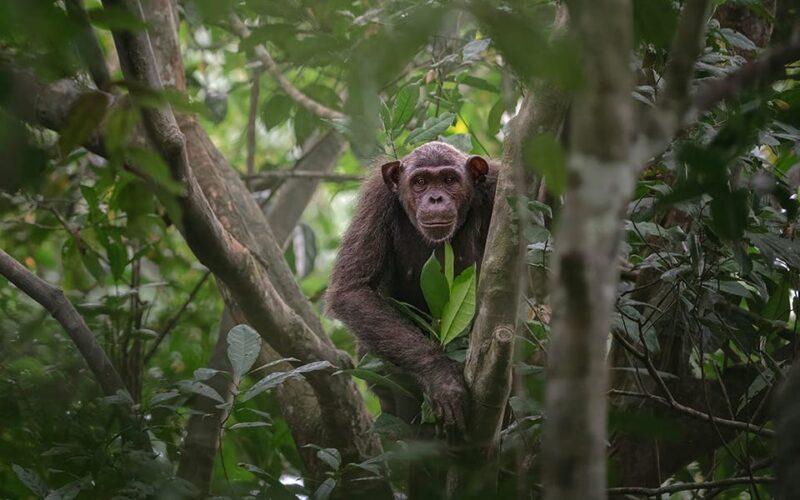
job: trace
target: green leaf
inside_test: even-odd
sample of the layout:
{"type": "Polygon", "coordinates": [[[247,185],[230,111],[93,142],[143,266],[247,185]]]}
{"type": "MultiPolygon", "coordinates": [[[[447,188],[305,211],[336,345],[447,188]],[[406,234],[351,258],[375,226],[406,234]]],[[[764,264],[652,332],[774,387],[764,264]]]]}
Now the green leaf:
{"type": "Polygon", "coordinates": [[[462,50],[462,59],[464,63],[467,63],[475,61],[481,58],[482,53],[489,47],[491,40],[487,38],[482,38],[484,39],[473,40],[467,43],[462,50]]]}
{"type": "Polygon", "coordinates": [[[502,96],[495,103],[490,110],[487,121],[487,133],[492,136],[496,136],[499,132],[501,127],[501,119],[505,109],[505,105],[502,96]]]}
{"type": "Polygon", "coordinates": [[[293,107],[293,101],[288,97],[282,94],[276,94],[262,105],[261,112],[261,120],[267,130],[269,130],[288,120],[291,116],[291,112],[293,107]]]}
{"type": "Polygon", "coordinates": [[[449,285],[434,251],[422,269],[420,277],[420,285],[426,302],[433,317],[441,319],[443,309],[449,298],[449,285]]]}
{"type": "Polygon", "coordinates": [[[158,153],[150,149],[138,147],[132,147],[127,149],[126,153],[128,157],[147,177],[169,193],[175,195],[182,195],[184,191],[183,185],[173,179],[169,167],[158,153]]]}
{"type": "Polygon", "coordinates": [[[444,248],[444,252],[445,256],[444,261],[445,267],[444,272],[448,285],[452,290],[454,279],[454,256],[453,249],[450,243],[446,242],[444,248]]]}
{"type": "Polygon", "coordinates": [[[295,110],[293,122],[294,126],[295,139],[297,144],[302,144],[307,139],[308,139],[317,127],[318,123],[318,119],[312,114],[304,108],[295,110]]]}
{"type": "Polygon", "coordinates": [[[473,264],[455,278],[451,287],[450,298],[444,309],[440,331],[440,337],[442,345],[446,345],[461,334],[471,322],[475,313],[476,303],[476,268],[473,264]]]}
{"type": "Polygon", "coordinates": [[[470,153],[472,150],[472,136],[469,134],[455,134],[441,138],[442,142],[449,144],[456,148],[465,153],[470,153]]]}
{"type": "Polygon", "coordinates": [[[110,155],[116,155],[121,151],[127,143],[139,120],[139,114],[129,99],[120,99],[121,102],[113,107],[104,122],[105,134],[105,145],[110,155]]]}
{"type": "Polygon", "coordinates": [[[412,398],[416,397],[411,392],[396,382],[386,376],[371,370],[359,368],[355,368],[353,369],[341,370],[341,373],[346,373],[372,384],[382,386],[412,398]]]}
{"type": "Polygon", "coordinates": [[[410,121],[414,114],[419,96],[419,89],[415,86],[408,85],[402,88],[397,94],[394,100],[391,111],[391,119],[390,126],[392,131],[399,131],[410,121]]]}
{"type": "Polygon", "coordinates": [[[149,404],[150,407],[153,407],[167,401],[176,398],[181,394],[177,391],[169,391],[156,394],[150,399],[149,404]]]}
{"type": "Polygon", "coordinates": [[[261,338],[259,334],[248,325],[241,324],[233,327],[229,332],[227,336],[227,344],[228,342],[227,354],[233,370],[234,380],[240,380],[243,375],[246,374],[255,362],[260,351],[261,343],[261,338]]]}
{"type": "Polygon", "coordinates": [[[487,91],[495,93],[499,93],[500,89],[495,85],[482,78],[477,77],[467,74],[462,74],[457,80],[462,84],[467,85],[478,89],[487,91]]]}
{"type": "Polygon", "coordinates": [[[248,401],[261,393],[274,388],[291,378],[295,378],[300,377],[303,373],[332,368],[334,367],[329,361],[318,361],[301,366],[289,371],[283,372],[274,372],[261,379],[248,390],[241,399],[242,402],[248,401]]]}
{"type": "Polygon", "coordinates": [[[335,448],[322,448],[318,450],[316,457],[330,467],[333,471],[337,471],[341,464],[341,456],[339,451],[335,448]]]}
{"type": "Polygon", "coordinates": [[[432,319],[429,321],[426,317],[425,313],[419,310],[410,304],[388,297],[387,300],[391,303],[404,315],[415,322],[434,338],[438,338],[438,333],[431,327],[432,319]]]}
{"type": "Polygon", "coordinates": [[[102,122],[110,103],[107,95],[100,92],[89,92],[80,96],[71,107],[67,116],[65,124],[61,130],[58,143],[60,153],[65,156],[71,151],[85,142],[102,122]]]}
{"type": "Polygon", "coordinates": [[[212,378],[222,371],[214,369],[202,367],[194,370],[193,375],[193,380],[198,381],[204,381],[208,380],[212,378]]]}
{"type": "Polygon", "coordinates": [[[252,372],[255,372],[266,369],[281,363],[286,362],[299,362],[299,360],[295,358],[282,358],[275,360],[269,362],[252,370],[252,372]]]}
{"type": "Polygon", "coordinates": [[[336,480],[332,478],[328,478],[322,482],[315,492],[313,496],[314,500],[327,500],[330,496],[336,485],[336,480]]]}
{"type": "Polygon", "coordinates": [[[392,440],[397,440],[409,438],[413,436],[413,431],[407,422],[396,416],[386,413],[381,413],[375,420],[373,426],[373,431],[392,440]]]}
{"type": "Polygon", "coordinates": [[[770,287],[770,294],[769,299],[761,314],[766,318],[775,321],[789,321],[791,308],[791,280],[788,275],[781,275],[777,286],[770,287]]]}
{"type": "Polygon", "coordinates": [[[16,464],[12,464],[12,469],[23,484],[33,493],[42,499],[47,496],[49,492],[49,488],[42,478],[34,471],[29,469],[24,468],[16,464]]]}
{"type": "Polygon", "coordinates": [[[412,145],[419,144],[432,140],[449,128],[456,116],[452,113],[443,113],[442,115],[425,120],[422,126],[412,131],[408,136],[405,142],[412,145]]]}
{"type": "Polygon", "coordinates": [[[240,422],[228,427],[228,430],[233,430],[247,428],[254,428],[267,427],[271,426],[271,423],[262,421],[251,421],[249,422],[240,422]]]}
{"type": "Polygon", "coordinates": [[[225,403],[224,398],[213,388],[208,385],[198,381],[183,380],[178,383],[178,386],[185,392],[193,393],[201,395],[220,403],[225,403]]]}

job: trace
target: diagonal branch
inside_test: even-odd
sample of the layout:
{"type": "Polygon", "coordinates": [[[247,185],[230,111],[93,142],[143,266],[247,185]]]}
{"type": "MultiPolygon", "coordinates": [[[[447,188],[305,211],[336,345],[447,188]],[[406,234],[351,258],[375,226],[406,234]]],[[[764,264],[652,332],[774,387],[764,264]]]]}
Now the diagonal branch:
{"type": "Polygon", "coordinates": [[[800,60],[800,36],[795,36],[788,44],[768,50],[765,54],[736,71],[722,78],[714,80],[701,88],[695,97],[693,103],[696,112],[706,111],[721,102],[735,97],[748,88],[759,85],[765,85],[780,79],[786,74],[785,66],[796,61],[800,60]]]}
{"type": "MultiPolygon", "coordinates": [[[[65,296],[63,291],[38,277],[0,248],[0,273],[24,293],[41,305],[60,323],[82,356],[106,396],[127,395],[127,399],[132,400],[128,389],[106,353],[97,341],[96,337],[87,325],[83,318],[65,296]]],[[[131,440],[144,450],[149,447],[147,435],[142,433],[132,409],[129,405],[116,405],[118,414],[123,424],[122,435],[131,440]]]]}
{"type": "MultiPolygon", "coordinates": [[[[259,60],[276,81],[286,95],[299,104],[318,117],[333,120],[343,119],[345,115],[318,102],[303,93],[286,78],[282,73],[267,49],[263,44],[259,44],[254,47],[254,51],[259,60]]],[[[241,19],[236,15],[232,14],[229,19],[234,33],[241,39],[247,39],[250,35],[250,31],[241,19]]]]}
{"type": "Polygon", "coordinates": [[[89,18],[81,0],[66,0],[65,4],[68,15],[77,25],[79,29],[78,38],[77,42],[81,57],[86,65],[93,80],[99,90],[109,91],[111,87],[111,79],[109,71],[105,61],[104,53],[89,21],[89,18]]]}
{"type": "Polygon", "coordinates": [[[81,316],[64,295],[63,291],[46,282],[31,272],[4,251],[0,249],[0,273],[18,288],[45,308],[61,324],[76,346],[94,375],[106,395],[115,395],[119,391],[128,392],[127,388],[110,360],[81,316]]]}
{"type": "MultiPolygon", "coordinates": [[[[182,182],[186,192],[177,199],[182,212],[177,224],[192,251],[215,275],[243,312],[245,318],[275,350],[283,356],[297,358],[307,362],[326,361],[335,366],[349,365],[350,359],[336,349],[328,337],[318,333],[301,314],[290,306],[291,297],[287,291],[285,297],[271,280],[273,275],[288,274],[288,269],[270,232],[267,239],[269,254],[278,256],[267,261],[256,251],[254,242],[243,243],[224,227],[214,213],[192,170],[185,138],[170,108],[142,107],[143,124],[151,142],[170,168],[172,176],[182,182]]],[[[324,411],[325,423],[335,435],[333,445],[340,450],[344,463],[363,461],[379,450],[379,443],[370,429],[371,422],[353,381],[346,375],[332,376],[330,372],[318,371],[306,376],[324,411]]],[[[124,76],[137,87],[161,91],[162,87],[148,33],[113,32],[124,76]]],[[[373,489],[376,495],[388,494],[388,484],[381,480],[369,481],[364,478],[355,483],[346,478],[345,483],[354,488],[373,489]]],[[[138,17],[143,17],[139,0],[104,0],[105,5],[124,8],[138,17]]],[[[187,124],[187,133],[196,134],[187,124]]]]}

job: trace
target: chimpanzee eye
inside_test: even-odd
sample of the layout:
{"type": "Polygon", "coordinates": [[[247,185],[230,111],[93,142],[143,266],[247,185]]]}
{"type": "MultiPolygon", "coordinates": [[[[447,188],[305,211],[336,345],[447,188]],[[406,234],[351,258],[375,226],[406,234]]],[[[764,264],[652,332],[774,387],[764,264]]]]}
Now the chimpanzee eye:
{"type": "Polygon", "coordinates": [[[455,176],[451,175],[447,175],[449,176],[445,177],[445,183],[448,184],[452,184],[456,182],[456,180],[455,176]]]}
{"type": "Polygon", "coordinates": [[[418,177],[414,179],[414,183],[418,186],[424,186],[425,184],[426,183],[424,178],[422,177],[418,177]]]}

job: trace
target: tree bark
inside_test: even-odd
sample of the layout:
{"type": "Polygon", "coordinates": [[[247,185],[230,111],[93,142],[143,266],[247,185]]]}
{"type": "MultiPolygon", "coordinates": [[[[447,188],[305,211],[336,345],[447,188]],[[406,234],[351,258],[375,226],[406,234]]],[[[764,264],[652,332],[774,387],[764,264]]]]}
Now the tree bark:
{"type": "Polygon", "coordinates": [[[543,479],[546,499],[603,499],[606,494],[606,396],[608,373],[605,361],[607,340],[616,293],[618,251],[621,233],[621,213],[634,187],[634,175],[629,156],[633,114],[631,92],[633,83],[628,61],[632,47],[631,4],[625,0],[568,1],[571,23],[583,53],[583,83],[572,104],[568,180],[565,202],[556,233],[551,301],[553,310],[547,372],[546,421],[543,442],[543,479]]]}
{"type": "MultiPolygon", "coordinates": [[[[293,279],[271,232],[265,223],[263,236],[256,241],[234,233],[226,222],[226,211],[215,214],[212,208],[228,203],[230,209],[259,210],[250,196],[238,198],[225,196],[227,189],[246,190],[238,176],[229,168],[218,168],[205,173],[225,182],[216,185],[224,190],[204,192],[197,181],[206,166],[224,165],[224,161],[194,120],[184,120],[181,129],[170,109],[146,107],[141,111],[149,139],[171,168],[174,177],[186,186],[186,195],[178,198],[183,216],[176,222],[196,256],[211,269],[236,301],[250,324],[283,356],[294,357],[307,362],[325,360],[336,366],[349,366],[350,359],[336,350],[324,333],[308,302],[293,279]]],[[[345,463],[361,461],[379,450],[377,438],[370,432],[371,420],[351,379],[345,376],[333,376],[325,372],[316,372],[306,376],[324,410],[325,422],[345,463]]],[[[114,37],[124,74],[131,82],[159,91],[162,86],[147,33],[114,32],[114,37]]],[[[141,6],[134,0],[123,2],[108,0],[105,5],[122,6],[141,18],[141,6]]],[[[361,481],[360,485],[367,486],[369,482],[361,481]]]]}

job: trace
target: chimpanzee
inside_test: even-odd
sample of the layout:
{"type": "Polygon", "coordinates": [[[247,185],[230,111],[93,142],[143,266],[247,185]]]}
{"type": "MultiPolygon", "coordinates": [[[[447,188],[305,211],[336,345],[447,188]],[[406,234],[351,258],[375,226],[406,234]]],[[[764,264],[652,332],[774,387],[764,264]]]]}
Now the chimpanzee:
{"type": "MultiPolygon", "coordinates": [[[[332,315],[343,321],[356,335],[362,347],[396,366],[416,384],[416,393],[421,388],[428,395],[437,417],[449,431],[464,430],[467,393],[461,367],[449,359],[441,346],[403,316],[387,301],[387,297],[408,303],[424,311],[429,311],[420,288],[420,272],[435,249],[440,259],[444,242],[450,241],[454,251],[456,273],[475,263],[480,267],[492,212],[497,172],[496,165],[479,156],[468,156],[444,142],[430,142],[417,148],[401,160],[387,162],[370,174],[363,184],[356,214],[344,237],[327,294],[327,306],[332,315]]],[[[401,402],[402,396],[375,390],[380,397],[383,410],[410,421],[415,415],[404,413],[410,405],[401,402]]]]}

